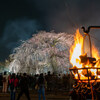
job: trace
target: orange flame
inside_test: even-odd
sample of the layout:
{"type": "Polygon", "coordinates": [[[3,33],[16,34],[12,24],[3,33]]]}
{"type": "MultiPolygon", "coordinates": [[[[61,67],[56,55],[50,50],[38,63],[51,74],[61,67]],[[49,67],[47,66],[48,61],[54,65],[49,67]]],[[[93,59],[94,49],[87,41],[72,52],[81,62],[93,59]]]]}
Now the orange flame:
{"type": "Polygon", "coordinates": [[[93,44],[92,49],[92,57],[96,58],[96,60],[100,59],[98,50],[97,49],[93,44]]]}
{"type": "Polygon", "coordinates": [[[74,71],[73,70],[74,77],[77,79],[86,80],[90,79],[90,81],[93,77],[93,79],[100,78],[100,69],[98,69],[98,73],[96,68],[100,68],[100,59],[98,51],[93,44],[92,49],[92,57],[87,57],[87,55],[86,51],[84,55],[82,50],[83,48],[83,36],[80,34],[79,29],[77,29],[74,37],[74,44],[71,46],[70,51],[70,62],[72,65],[74,70],[75,69],[79,69],[74,71]],[[85,63],[82,63],[81,55],[82,56],[85,58],[85,61],[86,59],[85,63]],[[94,60],[91,64],[91,59],[94,60]],[[88,70],[86,69],[89,68],[88,70]]]}
{"type": "Polygon", "coordinates": [[[77,29],[74,37],[74,43],[70,49],[70,61],[73,66],[77,66],[79,68],[83,66],[80,64],[80,58],[79,57],[82,53],[83,37],[79,32],[79,29],[77,29]]]}

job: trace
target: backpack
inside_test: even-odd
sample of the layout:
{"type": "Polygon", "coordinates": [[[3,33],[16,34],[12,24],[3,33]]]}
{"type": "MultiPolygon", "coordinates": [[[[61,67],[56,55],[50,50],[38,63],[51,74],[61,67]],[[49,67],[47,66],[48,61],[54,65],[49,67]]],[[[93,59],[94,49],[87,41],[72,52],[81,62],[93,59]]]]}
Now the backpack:
{"type": "Polygon", "coordinates": [[[6,77],[3,77],[3,82],[6,82],[6,77]]]}

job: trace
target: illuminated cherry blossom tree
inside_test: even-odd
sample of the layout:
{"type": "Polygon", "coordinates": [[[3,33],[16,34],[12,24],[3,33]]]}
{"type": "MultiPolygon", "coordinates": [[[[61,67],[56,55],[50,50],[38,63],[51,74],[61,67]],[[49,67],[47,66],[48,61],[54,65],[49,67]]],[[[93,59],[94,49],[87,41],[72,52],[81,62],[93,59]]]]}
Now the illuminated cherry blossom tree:
{"type": "Polygon", "coordinates": [[[61,73],[66,72],[68,71],[70,66],[69,59],[69,49],[72,44],[73,40],[73,35],[71,34],[63,33],[59,33],[57,34],[53,32],[48,32],[42,31],[37,34],[33,35],[34,36],[30,39],[25,41],[24,40],[20,47],[15,48],[13,54],[10,55],[10,58],[13,59],[11,63],[9,65],[9,70],[12,72],[19,73],[19,72],[23,73],[24,72],[36,74],[37,73],[41,73],[41,72],[45,73],[49,71],[57,73],[61,73]]]}

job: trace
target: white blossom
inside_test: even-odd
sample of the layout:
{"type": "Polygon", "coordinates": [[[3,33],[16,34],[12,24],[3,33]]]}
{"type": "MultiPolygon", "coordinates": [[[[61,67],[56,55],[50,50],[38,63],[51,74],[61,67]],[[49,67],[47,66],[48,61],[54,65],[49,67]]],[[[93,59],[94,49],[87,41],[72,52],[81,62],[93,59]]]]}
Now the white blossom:
{"type": "Polygon", "coordinates": [[[32,73],[36,74],[37,73],[45,73],[49,71],[54,72],[61,73],[67,71],[68,71],[69,67],[70,67],[69,58],[69,49],[72,44],[73,40],[73,36],[72,34],[64,33],[57,33],[57,34],[53,32],[48,32],[42,31],[37,34],[33,35],[34,36],[30,39],[22,42],[22,43],[19,47],[15,48],[13,54],[10,55],[10,57],[14,60],[10,63],[9,68],[9,70],[12,72],[18,73],[23,72],[32,73]]]}

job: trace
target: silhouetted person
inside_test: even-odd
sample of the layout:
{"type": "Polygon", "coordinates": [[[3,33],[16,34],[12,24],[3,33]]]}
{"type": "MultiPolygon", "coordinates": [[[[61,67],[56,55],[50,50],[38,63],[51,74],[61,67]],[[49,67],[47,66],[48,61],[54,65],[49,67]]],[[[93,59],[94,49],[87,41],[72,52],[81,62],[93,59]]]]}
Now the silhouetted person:
{"type": "Polygon", "coordinates": [[[30,100],[29,92],[28,87],[28,83],[29,85],[28,80],[26,73],[24,73],[23,76],[20,81],[20,92],[19,92],[17,100],[19,100],[22,95],[23,95],[23,92],[25,94],[28,100],[30,100]]]}
{"type": "Polygon", "coordinates": [[[47,77],[46,75],[47,86],[47,90],[50,91],[51,91],[52,85],[52,76],[49,70],[47,77]]]}
{"type": "Polygon", "coordinates": [[[45,100],[45,80],[42,73],[41,73],[38,80],[38,84],[39,90],[38,89],[39,96],[39,100],[41,100],[41,93],[43,97],[43,100],[45,100]]]}
{"type": "Polygon", "coordinates": [[[11,96],[11,100],[15,100],[16,90],[16,89],[18,82],[18,78],[17,80],[16,76],[14,72],[11,76],[10,80],[9,78],[9,83],[11,96]]]}
{"type": "Polygon", "coordinates": [[[1,92],[3,86],[3,82],[2,79],[3,81],[3,76],[1,72],[0,75],[0,90],[1,92]]]}

